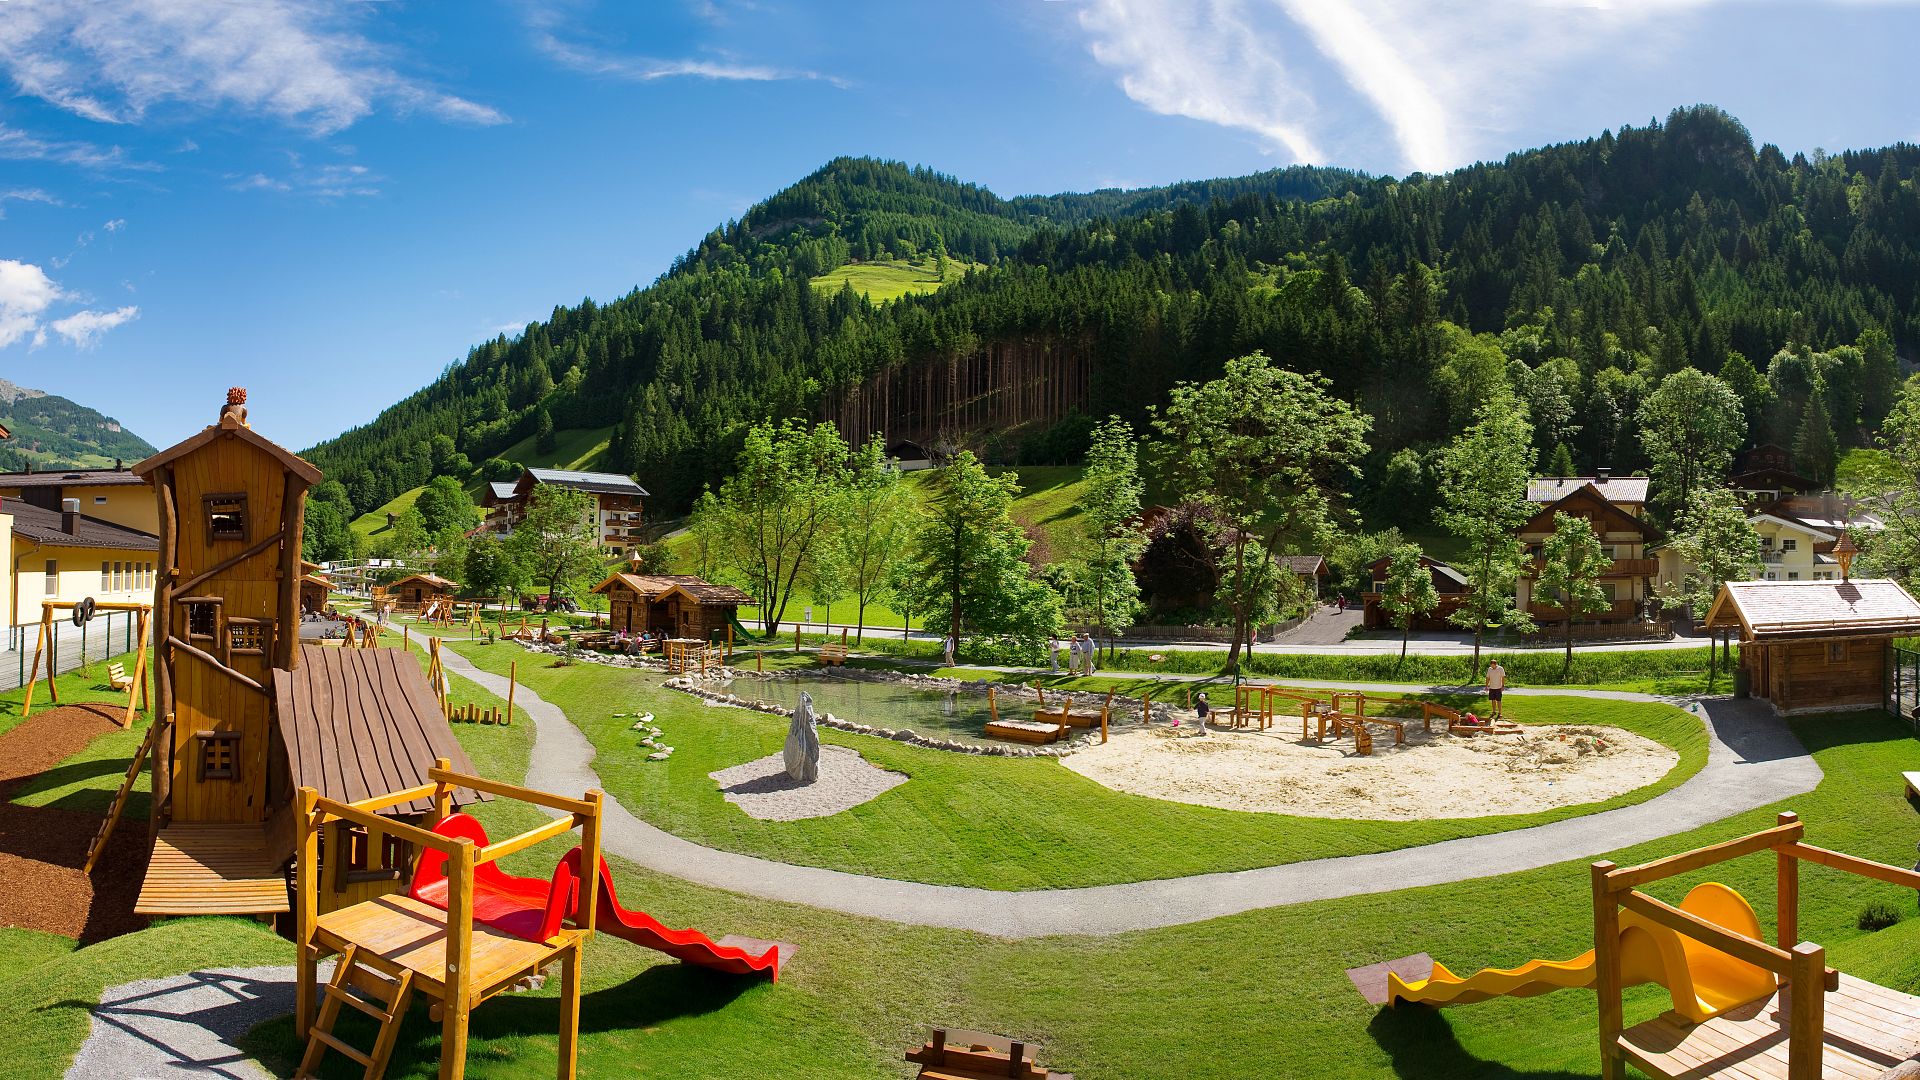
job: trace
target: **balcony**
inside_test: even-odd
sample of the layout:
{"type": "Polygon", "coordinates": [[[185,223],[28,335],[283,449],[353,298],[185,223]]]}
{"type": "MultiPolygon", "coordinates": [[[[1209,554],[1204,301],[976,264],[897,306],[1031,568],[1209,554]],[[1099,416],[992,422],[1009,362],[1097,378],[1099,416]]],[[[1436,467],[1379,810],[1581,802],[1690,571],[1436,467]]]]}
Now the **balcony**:
{"type": "Polygon", "coordinates": [[[1783,562],[1784,558],[1784,553],[1776,551],[1767,550],[1763,550],[1760,555],[1760,561],[1764,564],[1773,565],[1777,565],[1783,562]]]}
{"type": "MultiPolygon", "coordinates": [[[[1613,559],[1601,576],[1609,578],[1616,577],[1655,577],[1659,572],[1659,564],[1657,559],[1645,558],[1613,559]]],[[[1539,557],[1529,559],[1530,575],[1537,578],[1542,571],[1543,562],[1539,557]]]]}
{"type": "MultiPolygon", "coordinates": [[[[1580,622],[1622,621],[1637,618],[1639,611],[1639,603],[1629,600],[1614,601],[1606,610],[1584,614],[1580,622]]],[[[1528,614],[1540,623],[1559,623],[1565,621],[1565,614],[1557,605],[1534,603],[1528,606],[1528,614]]]]}

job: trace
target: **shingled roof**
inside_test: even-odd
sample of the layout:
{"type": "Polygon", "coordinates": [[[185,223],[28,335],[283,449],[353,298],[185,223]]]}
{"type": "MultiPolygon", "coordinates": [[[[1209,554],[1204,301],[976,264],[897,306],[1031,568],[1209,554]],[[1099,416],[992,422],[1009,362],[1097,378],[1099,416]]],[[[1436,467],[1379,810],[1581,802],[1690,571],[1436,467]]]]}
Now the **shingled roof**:
{"type": "Polygon", "coordinates": [[[136,486],[148,484],[146,479],[126,469],[97,468],[32,472],[18,472],[0,473],[0,488],[35,488],[81,486],[136,486]]]}
{"type": "Polygon", "coordinates": [[[1610,503],[1643,504],[1647,502],[1650,481],[1647,477],[1621,476],[1610,475],[1605,478],[1594,476],[1534,478],[1528,482],[1527,498],[1530,503],[1556,503],[1581,487],[1591,486],[1610,503]]]}
{"type": "Polygon", "coordinates": [[[1844,634],[1907,634],[1920,632],[1920,604],[1895,581],[1884,579],[1857,579],[1849,581],[1749,581],[1725,583],[1705,621],[1710,629],[1740,629],[1744,641],[1844,634]]]}
{"type": "Polygon", "coordinates": [[[13,516],[13,535],[44,546],[89,547],[158,552],[157,536],[82,514],[77,515],[72,533],[66,530],[62,512],[31,505],[13,497],[0,499],[0,513],[13,516]]]}
{"type": "Polygon", "coordinates": [[[711,583],[693,575],[641,575],[622,572],[614,574],[590,591],[597,593],[609,592],[615,582],[620,582],[637,594],[651,601],[671,591],[679,590],[701,604],[754,604],[754,597],[734,586],[711,583]]]}

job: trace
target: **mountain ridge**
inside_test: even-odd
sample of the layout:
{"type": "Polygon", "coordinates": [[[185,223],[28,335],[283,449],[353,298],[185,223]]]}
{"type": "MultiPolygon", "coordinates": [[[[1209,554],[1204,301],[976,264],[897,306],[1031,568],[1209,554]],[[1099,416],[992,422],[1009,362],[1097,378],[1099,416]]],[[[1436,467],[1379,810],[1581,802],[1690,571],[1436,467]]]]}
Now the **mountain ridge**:
{"type": "Polygon", "coordinates": [[[116,462],[131,463],[153,454],[156,448],[114,419],[70,399],[0,378],[0,424],[10,431],[11,439],[0,443],[0,469],[12,471],[111,466],[116,462]]]}

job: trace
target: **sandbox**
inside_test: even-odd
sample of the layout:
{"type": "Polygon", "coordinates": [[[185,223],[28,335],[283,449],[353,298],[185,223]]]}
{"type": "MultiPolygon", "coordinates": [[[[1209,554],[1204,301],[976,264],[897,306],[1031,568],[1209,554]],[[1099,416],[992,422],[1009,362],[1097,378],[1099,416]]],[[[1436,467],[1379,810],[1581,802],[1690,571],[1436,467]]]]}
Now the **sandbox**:
{"type": "Polygon", "coordinates": [[[1422,733],[1417,723],[1409,726],[1405,745],[1395,746],[1391,737],[1376,738],[1372,756],[1356,756],[1352,740],[1302,741],[1297,729],[1215,730],[1205,736],[1179,735],[1167,727],[1133,728],[1061,761],[1064,766],[1116,791],[1224,809],[1349,819],[1408,820],[1518,814],[1601,801],[1656,782],[1678,763],[1679,753],[1663,744],[1617,728],[1585,725],[1540,725],[1514,735],[1464,737],[1422,733]]]}

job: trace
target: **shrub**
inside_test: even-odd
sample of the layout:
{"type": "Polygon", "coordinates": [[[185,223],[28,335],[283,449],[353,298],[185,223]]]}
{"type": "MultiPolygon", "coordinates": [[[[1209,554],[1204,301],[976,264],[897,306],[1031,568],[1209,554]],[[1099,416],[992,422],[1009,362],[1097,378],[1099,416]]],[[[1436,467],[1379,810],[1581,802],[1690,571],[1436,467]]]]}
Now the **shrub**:
{"type": "Polygon", "coordinates": [[[1858,929],[1869,932],[1881,930],[1898,924],[1902,919],[1901,913],[1893,903],[1881,900],[1869,904],[1860,911],[1857,921],[1858,929]]]}

